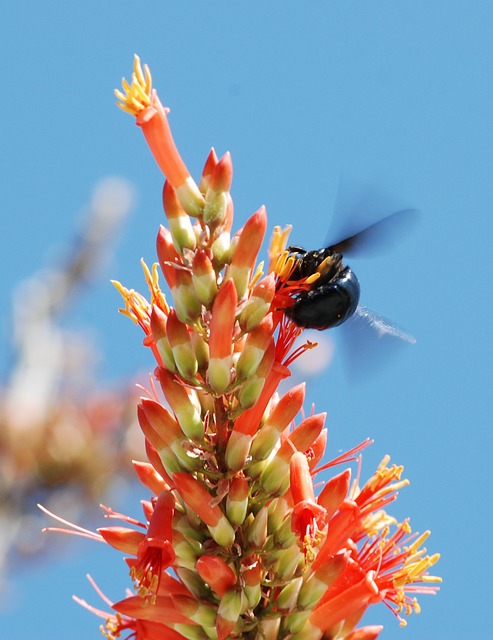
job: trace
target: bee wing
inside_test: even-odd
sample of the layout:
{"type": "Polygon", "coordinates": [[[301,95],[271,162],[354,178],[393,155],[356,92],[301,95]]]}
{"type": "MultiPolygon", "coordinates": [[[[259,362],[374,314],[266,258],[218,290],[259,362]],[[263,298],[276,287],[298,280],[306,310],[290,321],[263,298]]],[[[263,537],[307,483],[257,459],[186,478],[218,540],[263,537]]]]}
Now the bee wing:
{"type": "Polygon", "coordinates": [[[393,247],[413,230],[418,223],[420,216],[420,212],[415,209],[404,209],[393,213],[353,235],[331,245],[330,248],[336,252],[351,257],[370,257],[373,255],[380,255],[388,249],[393,247]]]}
{"type": "Polygon", "coordinates": [[[358,306],[354,314],[340,328],[338,332],[346,366],[351,378],[357,381],[368,375],[372,375],[377,370],[383,366],[405,346],[416,342],[414,337],[383,316],[365,307],[358,306]]]}
{"type": "Polygon", "coordinates": [[[396,245],[398,240],[404,238],[416,225],[420,217],[420,212],[412,207],[403,207],[402,202],[382,189],[345,176],[340,180],[330,229],[328,246],[337,252],[351,257],[370,256],[374,254],[380,254],[386,249],[391,248],[396,245]]]}

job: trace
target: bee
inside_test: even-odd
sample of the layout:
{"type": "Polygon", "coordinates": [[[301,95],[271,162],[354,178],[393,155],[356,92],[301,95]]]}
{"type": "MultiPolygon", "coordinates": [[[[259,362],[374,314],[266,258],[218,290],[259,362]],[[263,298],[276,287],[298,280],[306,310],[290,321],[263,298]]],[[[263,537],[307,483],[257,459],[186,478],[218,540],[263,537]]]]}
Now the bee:
{"type": "MultiPolygon", "coordinates": [[[[353,317],[353,324],[358,325],[359,334],[370,333],[380,338],[384,337],[397,338],[406,342],[414,343],[415,339],[383,316],[360,305],[360,285],[356,274],[345,262],[344,255],[353,256],[370,253],[375,249],[379,251],[391,242],[407,228],[417,222],[420,213],[415,209],[404,209],[393,213],[361,229],[345,238],[326,247],[315,250],[307,250],[294,244],[287,248],[286,262],[292,265],[288,272],[283,276],[278,278],[277,288],[287,301],[283,306],[284,313],[298,326],[321,331],[342,325],[353,317]]],[[[353,329],[353,343],[359,342],[359,337],[354,338],[355,331],[353,329]]]]}
{"type": "Polygon", "coordinates": [[[307,278],[316,273],[320,275],[311,288],[296,295],[294,304],[284,309],[285,313],[299,326],[320,330],[332,328],[343,323],[353,315],[357,309],[360,297],[360,285],[355,273],[343,263],[343,257],[334,246],[312,251],[307,251],[297,246],[291,246],[287,249],[295,259],[295,265],[289,279],[295,281],[307,278]]]}

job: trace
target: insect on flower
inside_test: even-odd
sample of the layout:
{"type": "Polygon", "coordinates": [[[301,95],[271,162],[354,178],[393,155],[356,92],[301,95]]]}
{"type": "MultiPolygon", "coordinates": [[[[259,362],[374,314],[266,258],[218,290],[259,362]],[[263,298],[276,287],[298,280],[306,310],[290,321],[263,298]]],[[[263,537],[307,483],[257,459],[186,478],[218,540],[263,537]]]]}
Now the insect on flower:
{"type": "MultiPolygon", "coordinates": [[[[382,216],[370,215],[374,219],[369,224],[366,218],[344,221],[344,227],[337,240],[326,247],[315,250],[308,250],[296,245],[290,245],[281,255],[276,269],[277,275],[276,289],[279,305],[290,319],[299,326],[320,331],[340,326],[350,320],[345,327],[348,345],[351,351],[350,359],[359,352],[368,351],[368,344],[372,354],[370,359],[374,359],[375,351],[371,349],[371,343],[378,343],[381,349],[382,338],[392,341],[414,343],[415,339],[386,318],[359,304],[360,286],[356,273],[345,262],[345,257],[363,257],[374,251],[378,251],[395,242],[396,238],[418,221],[419,214],[418,210],[407,208],[382,216]]],[[[364,198],[359,206],[365,206],[364,198]]]]}

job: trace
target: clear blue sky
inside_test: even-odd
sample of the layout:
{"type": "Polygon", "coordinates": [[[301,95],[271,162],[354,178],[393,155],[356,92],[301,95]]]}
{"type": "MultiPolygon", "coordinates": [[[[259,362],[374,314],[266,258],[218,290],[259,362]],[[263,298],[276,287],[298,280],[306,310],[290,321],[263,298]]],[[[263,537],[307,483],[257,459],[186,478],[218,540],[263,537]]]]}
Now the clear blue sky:
{"type": "MultiPolygon", "coordinates": [[[[123,75],[130,76],[134,51],[150,64],[162,101],[170,107],[174,137],[191,171],[197,176],[210,147],[231,151],[235,169],[233,188],[237,229],[262,202],[268,207],[269,225],[293,223],[293,242],[314,248],[322,244],[328,228],[339,175],[342,170],[378,182],[424,212],[419,230],[391,254],[354,264],[362,286],[362,302],[399,322],[415,335],[418,342],[388,369],[357,387],[348,386],[337,359],[332,369],[309,381],[308,400],[328,413],[329,451],[335,453],[371,435],[377,441],[365,456],[363,475],[369,475],[385,452],[404,465],[412,486],[402,491],[395,513],[399,518],[410,514],[415,530],[432,529],[428,549],[443,553],[437,570],[445,578],[440,596],[421,599],[423,611],[403,631],[382,605],[370,618],[386,625],[381,639],[449,639],[488,636],[492,565],[488,550],[492,499],[487,500],[491,459],[491,394],[492,366],[491,298],[493,210],[493,4],[487,0],[440,2],[425,0],[323,0],[304,2],[214,2],[142,1],[31,2],[18,0],[0,8],[0,48],[3,61],[0,138],[0,191],[2,236],[1,293],[6,313],[15,283],[42,265],[46,249],[70,238],[76,217],[96,181],[111,173],[133,180],[139,195],[138,208],[128,224],[113,263],[90,296],[77,309],[76,326],[95,326],[106,360],[101,374],[109,378],[129,376],[137,369],[152,367],[150,355],[141,348],[141,334],[115,313],[120,301],[108,282],[110,276],[143,290],[139,257],[154,261],[154,236],[163,218],[160,206],[161,176],[132,120],[115,109],[112,91],[123,75]]],[[[2,615],[2,637],[85,640],[99,637],[98,621],[70,601],[72,592],[97,602],[83,575],[89,570],[114,600],[120,598],[124,587],[122,562],[116,552],[97,550],[82,540],[70,554],[12,577],[14,592],[2,615]]],[[[8,321],[2,313],[2,371],[6,369],[8,321]]]]}

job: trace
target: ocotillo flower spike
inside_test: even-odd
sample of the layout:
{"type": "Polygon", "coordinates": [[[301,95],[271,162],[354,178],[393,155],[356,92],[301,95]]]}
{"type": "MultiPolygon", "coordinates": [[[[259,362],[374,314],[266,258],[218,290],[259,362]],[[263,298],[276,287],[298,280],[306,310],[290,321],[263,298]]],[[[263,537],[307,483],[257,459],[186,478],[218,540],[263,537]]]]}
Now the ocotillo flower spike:
{"type": "Polygon", "coordinates": [[[156,243],[158,266],[144,269],[151,300],[116,283],[126,305],[122,311],[142,328],[157,364],[148,394],[140,400],[137,413],[149,462],[134,462],[139,480],[153,496],[143,501],[143,522],[105,509],[108,517],[121,519],[121,526],[103,527],[98,534],[77,528],[79,534],[97,539],[126,554],[132,592],[111,606],[115,613],[108,615],[104,634],[113,640],[128,630],[135,639],[207,640],[211,639],[372,640],[381,632],[381,626],[356,626],[367,609],[383,601],[403,625],[408,614],[419,611],[418,594],[435,594],[440,579],[427,573],[439,558],[422,547],[429,534],[413,534],[408,520],[398,523],[386,510],[407,482],[401,479],[402,469],[385,458],[368,482],[361,481],[361,452],[369,440],[324,465],[322,458],[328,440],[324,414],[304,413],[305,384],[297,384],[280,393],[279,384],[290,376],[292,362],[315,344],[294,345],[304,330],[291,321],[282,310],[294,302],[302,287],[310,288],[310,276],[289,285],[295,259],[286,249],[290,229],[275,228],[269,250],[267,271],[256,263],[267,225],[266,209],[261,206],[233,236],[232,161],[228,152],[219,159],[213,149],[208,155],[197,187],[173,141],[167,113],[152,86],[150,71],[135,58],[131,83],[123,81],[123,91],[116,92],[120,107],[135,117],[165,178],[163,202],[169,228],[160,227],[156,243]],[[159,287],[159,269],[171,292],[171,307],[159,287]],[[358,461],[357,478],[351,482],[350,463],[358,461]]]}

